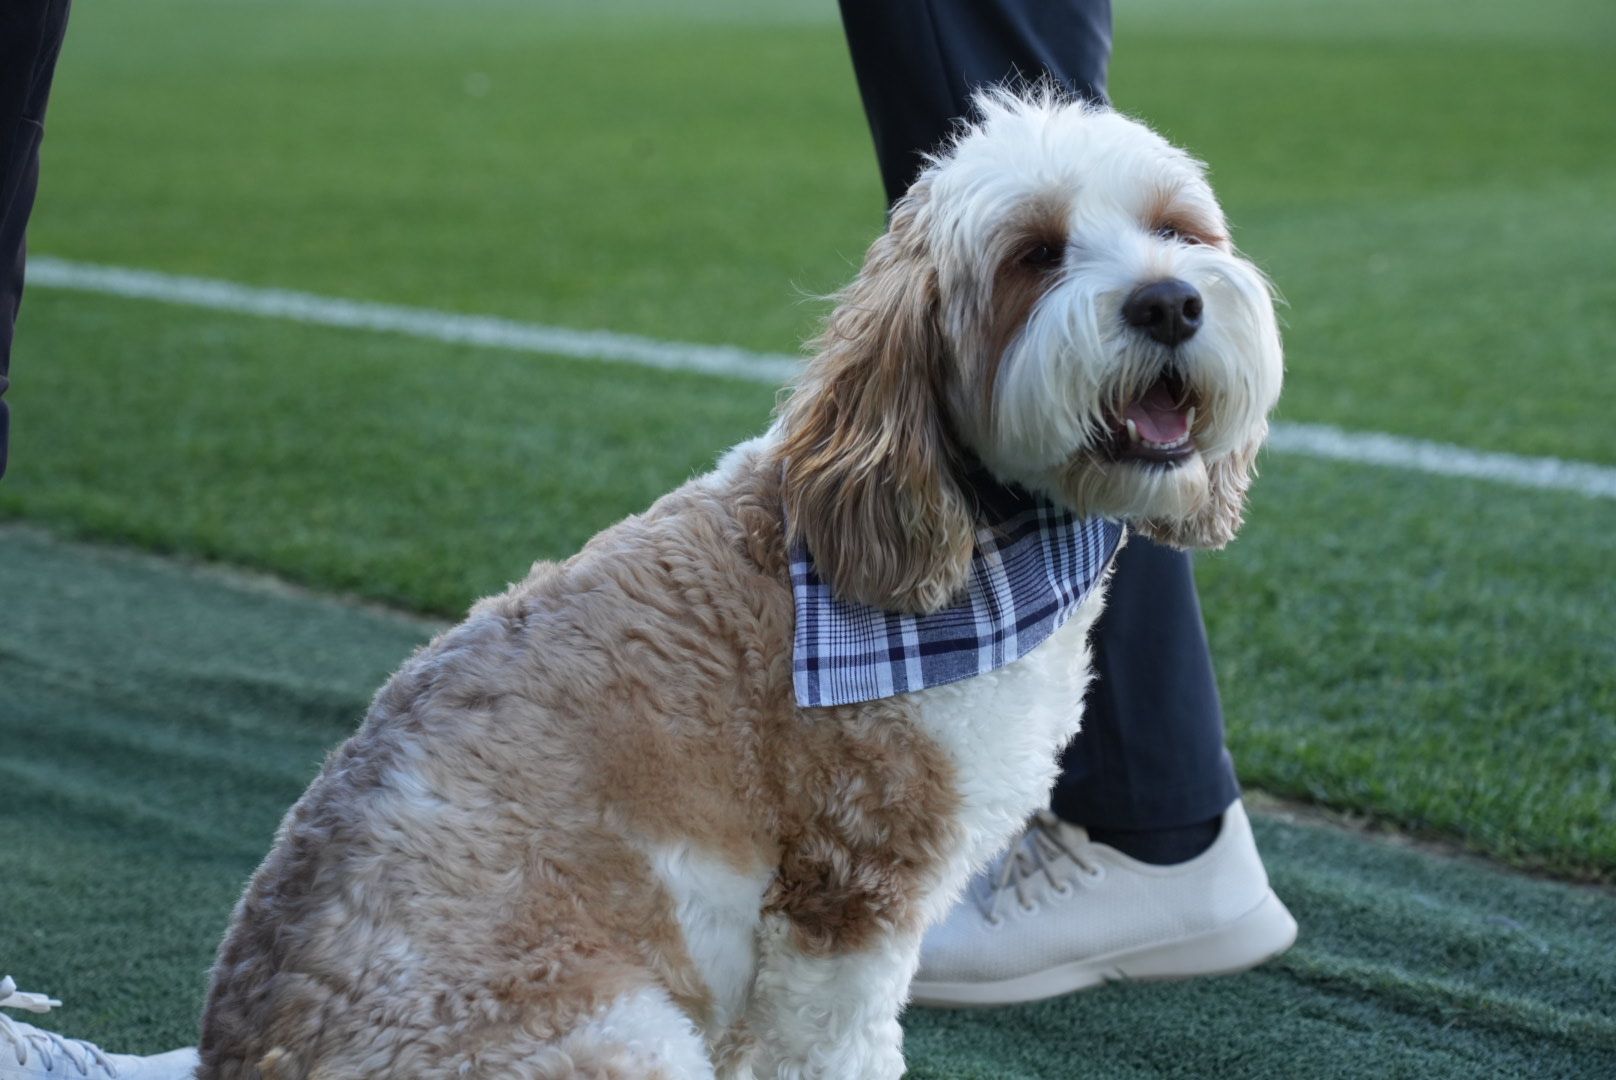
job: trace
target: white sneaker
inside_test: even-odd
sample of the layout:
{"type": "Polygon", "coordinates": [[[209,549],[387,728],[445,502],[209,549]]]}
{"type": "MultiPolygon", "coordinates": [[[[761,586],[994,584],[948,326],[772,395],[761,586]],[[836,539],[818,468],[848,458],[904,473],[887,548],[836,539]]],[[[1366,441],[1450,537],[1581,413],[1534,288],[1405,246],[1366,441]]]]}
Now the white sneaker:
{"type": "MultiPolygon", "coordinates": [[[[196,1050],[187,1048],[152,1057],[110,1054],[88,1042],[63,1037],[11,1019],[0,1011],[0,1080],[75,1080],[87,1077],[123,1080],[181,1080],[192,1076],[198,1063],[196,1050]]],[[[0,1008],[14,1008],[42,1014],[61,1003],[44,995],[19,992],[10,976],[0,979],[0,1008]]]]}
{"type": "Polygon", "coordinates": [[[1270,887],[1242,805],[1238,800],[1224,813],[1220,834],[1208,850],[1185,862],[1168,866],[1145,864],[1090,839],[1085,830],[1040,811],[1009,851],[970,882],[964,896],[923,941],[920,966],[910,989],[913,1004],[948,1007],[994,1005],[1040,1000],[1116,980],[1181,978],[1244,971],[1284,951],[1296,940],[1297,924],[1270,887]]]}

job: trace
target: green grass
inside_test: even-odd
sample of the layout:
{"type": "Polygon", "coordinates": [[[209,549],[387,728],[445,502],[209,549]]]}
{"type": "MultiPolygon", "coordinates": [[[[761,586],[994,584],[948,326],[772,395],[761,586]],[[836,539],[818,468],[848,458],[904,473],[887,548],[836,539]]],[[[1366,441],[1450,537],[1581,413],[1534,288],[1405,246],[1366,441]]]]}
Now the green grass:
{"type": "Polygon", "coordinates": [[[1507,493],[1483,484],[1443,483],[1434,504],[1430,477],[1270,456],[1244,537],[1232,549],[1198,564],[1204,603],[1241,776],[1276,793],[1371,813],[1410,831],[1447,837],[1517,864],[1609,879],[1616,868],[1616,641],[1607,624],[1616,599],[1609,568],[1616,560],[1616,506],[1564,495],[1507,493]]]}
{"type": "Polygon", "coordinates": [[[800,26],[689,19],[645,5],[608,4],[621,18],[591,13],[587,6],[429,0],[267,3],[167,0],[134,8],[103,6],[76,15],[52,104],[47,182],[33,236],[37,249],[60,255],[187,271],[317,291],[707,341],[791,348],[808,320],[798,288],[824,292],[838,284],[882,220],[879,187],[839,28],[823,19],[800,26]],[[467,93],[473,76],[487,80],[484,97],[467,93]]]}
{"type": "MultiPolygon", "coordinates": [[[[1,739],[0,908],[8,913],[2,965],[33,988],[53,990],[68,1006],[42,1022],[120,1049],[150,1051],[193,1041],[206,970],[238,889],[267,847],[277,819],[317,768],[324,750],[350,730],[376,685],[433,627],[421,621],[349,606],[268,583],[116,551],[65,544],[36,531],[0,528],[0,591],[9,605],[0,626],[1,739]]],[[[1539,882],[1462,859],[1435,857],[1328,829],[1259,817],[1257,832],[1275,884],[1302,922],[1303,938],[1283,959],[1247,975],[1187,984],[1111,988],[1031,1007],[960,1013],[913,1010],[906,1018],[911,1075],[918,1080],[1067,1080],[1072,1077],[1594,1077],[1616,1071],[1616,1027],[1607,1008],[1616,992],[1616,897],[1609,890],[1539,882]]]]}
{"type": "MultiPolygon", "coordinates": [[[[782,4],[775,18],[738,18],[724,5],[568,4],[354,0],[346,3],[167,0],[77,12],[53,107],[35,248],[52,254],[684,339],[790,350],[810,326],[815,308],[797,301],[842,281],[880,221],[879,187],[844,45],[830,2],[782,4]],[[485,96],[467,94],[471,74],[487,78],[485,96]]],[[[1441,0],[1307,4],[1243,0],[1225,16],[1191,0],[1120,5],[1113,97],[1207,158],[1243,241],[1289,297],[1291,379],[1283,414],[1509,449],[1616,461],[1616,433],[1595,393],[1616,342],[1616,276],[1605,271],[1616,237],[1616,14],[1600,0],[1561,0],[1530,12],[1498,0],[1466,5],[1462,20],[1441,0]]]]}
{"type": "MultiPolygon", "coordinates": [[[[295,327],[126,301],[101,301],[69,318],[79,299],[45,292],[33,314],[62,328],[38,352],[39,424],[57,432],[96,416],[99,438],[43,447],[23,439],[17,455],[37,459],[28,480],[0,492],[37,520],[72,522],[84,534],[270,568],[289,577],[447,616],[523,574],[533,557],[569,554],[596,528],[638,509],[763,422],[771,391],[698,377],[457,349],[362,333],[295,327]],[[94,347],[117,328],[131,341],[115,354],[94,347]],[[165,412],[165,437],[153,441],[142,425],[165,412]]],[[[1201,563],[1203,598],[1227,701],[1231,742],[1245,780],[1272,791],[1374,814],[1413,831],[1451,837],[1501,858],[1576,876],[1609,877],[1616,866],[1616,639],[1607,626],[1616,591],[1607,569],[1616,559],[1616,505],[1571,495],[1521,492],[1368,468],[1270,456],[1241,542],[1201,563]]]]}
{"type": "MultiPolygon", "coordinates": [[[[550,323],[788,351],[880,225],[880,191],[845,49],[830,0],[713,1],[150,0],[77,7],[54,96],[34,252],[550,323]]],[[[1476,446],[1616,464],[1608,368],[1616,347],[1616,9],[1601,1],[1435,0],[1143,0],[1119,6],[1114,98],[1208,159],[1242,242],[1288,297],[1286,417],[1476,446]]],[[[0,516],[154,551],[268,570],[294,581],[446,617],[672,487],[766,422],[772,391],[733,381],[534,357],[38,289],[27,296],[13,373],[16,442],[0,516]]],[[[1199,567],[1236,757],[1245,782],[1555,874],[1616,882],[1616,503],[1270,455],[1242,539],[1199,567]]],[[[427,624],[209,570],[0,527],[0,969],[68,999],[61,1026],[119,1049],[151,1050],[192,1040],[205,969],[240,883],[266,849],[276,820],[427,624]]],[[[1270,817],[1257,825],[1273,880],[1304,926],[1300,944],[1280,962],[1233,980],[1110,989],[1032,1008],[907,1017],[911,1074],[923,1080],[1250,1076],[1590,1077],[1616,1074],[1616,900],[1607,888],[1572,887],[1270,817]]]]}
{"type": "Polygon", "coordinates": [[[93,301],[42,291],[28,299],[33,324],[57,327],[33,351],[36,395],[18,394],[18,409],[32,413],[32,431],[20,431],[13,457],[26,463],[0,487],[0,507],[140,545],[267,567],[296,579],[446,615],[462,613],[469,600],[523,576],[534,558],[568,554],[593,532],[711,465],[715,451],[762,427],[775,393],[767,387],[628,367],[610,368],[361,333],[308,328],[127,301],[93,301]]]}

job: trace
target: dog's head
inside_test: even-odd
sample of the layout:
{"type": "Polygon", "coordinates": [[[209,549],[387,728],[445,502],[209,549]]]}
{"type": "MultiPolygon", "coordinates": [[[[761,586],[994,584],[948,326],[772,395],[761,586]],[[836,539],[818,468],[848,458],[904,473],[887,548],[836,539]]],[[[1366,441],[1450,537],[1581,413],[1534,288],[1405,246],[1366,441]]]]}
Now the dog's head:
{"type": "Polygon", "coordinates": [[[784,462],[786,510],[793,538],[805,538],[821,573],[839,595],[889,609],[923,611],[945,605],[961,588],[973,549],[974,506],[960,478],[975,460],[1001,479],[1038,491],[1082,514],[1121,518],[1151,537],[1180,547],[1218,547],[1232,538],[1282,375],[1281,347],[1268,283],[1231,245],[1226,223],[1199,163],[1143,126],[1111,111],[1041,91],[1026,97],[993,90],[977,97],[978,118],[938,155],[893,210],[887,232],[873,244],[857,279],[843,292],[800,383],[781,409],[779,451],[784,462]]]}

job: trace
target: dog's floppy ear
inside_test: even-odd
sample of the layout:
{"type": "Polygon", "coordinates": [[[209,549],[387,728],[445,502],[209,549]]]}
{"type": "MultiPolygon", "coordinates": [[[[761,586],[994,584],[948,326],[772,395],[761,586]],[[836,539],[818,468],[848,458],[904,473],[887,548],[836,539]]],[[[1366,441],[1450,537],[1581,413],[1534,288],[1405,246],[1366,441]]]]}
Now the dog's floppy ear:
{"type": "Polygon", "coordinates": [[[1143,534],[1158,542],[1181,549],[1219,549],[1233,539],[1243,521],[1247,492],[1256,473],[1255,462],[1267,432],[1265,421],[1256,437],[1245,447],[1208,463],[1208,496],[1206,502],[1194,513],[1182,519],[1137,522],[1137,526],[1143,534]]]}
{"type": "Polygon", "coordinates": [[[915,222],[926,196],[924,180],[894,210],[887,232],[873,244],[858,277],[841,294],[801,381],[780,412],[780,453],[784,470],[784,497],[790,541],[805,540],[820,574],[838,597],[892,610],[924,613],[945,606],[963,586],[973,547],[974,530],[969,500],[957,481],[959,462],[943,411],[944,349],[938,326],[937,272],[915,222]]]}

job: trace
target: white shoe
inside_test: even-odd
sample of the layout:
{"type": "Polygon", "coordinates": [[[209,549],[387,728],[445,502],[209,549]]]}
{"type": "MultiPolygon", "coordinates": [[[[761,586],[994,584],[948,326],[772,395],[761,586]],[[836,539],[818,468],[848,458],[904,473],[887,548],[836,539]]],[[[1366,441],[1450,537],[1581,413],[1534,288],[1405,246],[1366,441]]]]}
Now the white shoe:
{"type": "Polygon", "coordinates": [[[1242,804],[1237,800],[1224,814],[1219,835],[1208,850],[1185,862],[1168,866],[1145,864],[1089,839],[1085,830],[1040,811],[1009,851],[970,882],[963,898],[924,938],[920,966],[910,989],[913,1004],[950,1007],[996,1005],[1039,1000],[1117,980],[1181,978],[1244,971],[1284,951],[1296,940],[1297,924],[1270,887],[1242,804]]]}
{"type": "MultiPolygon", "coordinates": [[[[69,1039],[14,1020],[0,1012],[0,1080],[78,1080],[82,1078],[129,1080],[181,1080],[192,1076],[199,1060],[194,1049],[181,1049],[152,1057],[112,1054],[81,1040],[69,1039]]],[[[61,1004],[45,995],[18,992],[10,976],[0,979],[0,1008],[14,1008],[42,1014],[61,1004]]]]}

